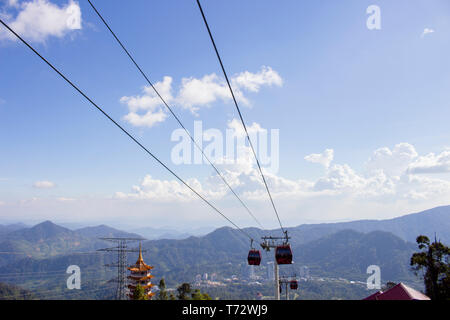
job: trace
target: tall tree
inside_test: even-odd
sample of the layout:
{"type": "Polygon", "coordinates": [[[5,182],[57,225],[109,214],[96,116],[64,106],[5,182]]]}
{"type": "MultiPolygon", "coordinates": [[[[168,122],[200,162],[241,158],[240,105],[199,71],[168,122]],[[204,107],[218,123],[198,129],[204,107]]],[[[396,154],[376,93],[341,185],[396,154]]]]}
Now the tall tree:
{"type": "Polygon", "coordinates": [[[191,287],[189,283],[183,283],[177,288],[178,294],[177,296],[179,300],[190,300],[191,287]]]}
{"type": "Polygon", "coordinates": [[[162,278],[159,283],[159,288],[160,290],[158,296],[158,300],[169,300],[169,298],[166,289],[165,279],[163,278],[162,278]]]}
{"type": "Polygon", "coordinates": [[[426,294],[433,300],[443,300],[450,299],[450,265],[448,259],[450,255],[450,248],[435,239],[432,244],[427,236],[419,235],[416,240],[418,247],[421,251],[412,255],[410,263],[417,276],[420,270],[425,272],[423,274],[426,294]]]}

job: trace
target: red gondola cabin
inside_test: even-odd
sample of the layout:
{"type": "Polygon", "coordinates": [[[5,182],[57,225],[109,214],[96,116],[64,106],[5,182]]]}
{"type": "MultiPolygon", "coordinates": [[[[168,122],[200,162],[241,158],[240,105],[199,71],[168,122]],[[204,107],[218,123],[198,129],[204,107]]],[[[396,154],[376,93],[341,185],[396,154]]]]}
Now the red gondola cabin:
{"type": "Polygon", "coordinates": [[[251,249],[249,252],[248,257],[248,264],[251,265],[260,265],[261,259],[261,255],[260,251],[255,249],[251,249]]]}
{"type": "Polygon", "coordinates": [[[275,253],[277,264],[292,264],[292,253],[291,248],[289,244],[284,244],[286,245],[277,246],[275,253]]]}
{"type": "Polygon", "coordinates": [[[297,290],[298,288],[298,284],[297,280],[291,280],[290,283],[290,289],[293,290],[297,290]]]}

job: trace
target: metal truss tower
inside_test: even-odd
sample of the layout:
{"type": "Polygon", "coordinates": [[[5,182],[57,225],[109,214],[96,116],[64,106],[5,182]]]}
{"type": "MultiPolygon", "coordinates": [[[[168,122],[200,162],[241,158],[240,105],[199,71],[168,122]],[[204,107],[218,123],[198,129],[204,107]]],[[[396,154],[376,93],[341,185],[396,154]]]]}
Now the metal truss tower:
{"type": "Polygon", "coordinates": [[[139,249],[128,248],[128,242],[140,241],[147,240],[143,238],[99,238],[102,240],[109,241],[117,244],[117,246],[109,248],[100,249],[97,251],[110,252],[117,252],[117,262],[115,263],[105,265],[105,266],[117,268],[117,278],[111,280],[117,282],[116,296],[116,300],[127,300],[127,283],[127,266],[128,268],[127,259],[127,254],[131,252],[139,252],[139,249]]]}

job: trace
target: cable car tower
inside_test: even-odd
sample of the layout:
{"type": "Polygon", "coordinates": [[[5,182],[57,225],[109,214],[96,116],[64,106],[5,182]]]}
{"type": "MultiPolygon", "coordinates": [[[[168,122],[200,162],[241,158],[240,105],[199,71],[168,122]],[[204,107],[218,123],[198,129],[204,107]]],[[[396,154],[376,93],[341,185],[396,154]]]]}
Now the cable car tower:
{"type": "Polygon", "coordinates": [[[280,283],[279,274],[279,264],[292,264],[292,251],[289,242],[290,236],[289,238],[287,229],[284,233],[284,237],[265,236],[261,238],[262,240],[261,247],[268,252],[272,249],[275,249],[274,274],[275,282],[275,300],[280,300],[280,294],[279,281],[280,283]]]}
{"type": "Polygon", "coordinates": [[[289,291],[287,290],[297,290],[298,288],[298,282],[295,274],[293,277],[284,276],[279,279],[279,290],[280,294],[282,291],[283,285],[284,287],[286,300],[289,300],[289,291]]]}

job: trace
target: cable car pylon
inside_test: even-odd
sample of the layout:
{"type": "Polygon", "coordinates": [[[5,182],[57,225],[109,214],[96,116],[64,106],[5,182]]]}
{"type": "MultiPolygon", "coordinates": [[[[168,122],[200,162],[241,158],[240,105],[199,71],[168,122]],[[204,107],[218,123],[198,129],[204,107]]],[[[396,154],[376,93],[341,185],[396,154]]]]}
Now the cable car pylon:
{"type": "Polygon", "coordinates": [[[292,251],[289,242],[290,237],[288,235],[288,231],[285,229],[283,237],[265,236],[262,237],[261,247],[268,252],[272,249],[275,249],[274,274],[275,282],[274,280],[275,292],[275,300],[280,300],[280,291],[279,264],[292,264],[292,251]]]}
{"type": "Polygon", "coordinates": [[[284,276],[279,279],[278,284],[279,291],[281,294],[282,290],[282,289],[284,285],[285,295],[285,299],[288,300],[289,300],[289,289],[292,290],[297,290],[298,288],[298,281],[296,275],[294,274],[295,275],[290,277],[288,276],[284,276]]]}

